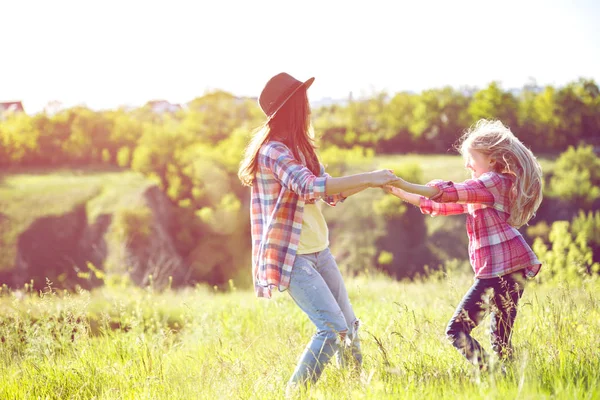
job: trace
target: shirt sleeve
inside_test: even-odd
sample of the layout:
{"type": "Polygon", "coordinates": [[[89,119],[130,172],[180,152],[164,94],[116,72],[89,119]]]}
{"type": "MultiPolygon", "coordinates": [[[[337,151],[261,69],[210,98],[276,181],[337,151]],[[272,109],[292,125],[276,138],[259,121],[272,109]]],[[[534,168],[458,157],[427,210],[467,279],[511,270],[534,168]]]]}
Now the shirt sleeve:
{"type": "Polygon", "coordinates": [[[493,206],[495,202],[495,198],[492,192],[489,190],[490,184],[494,185],[493,181],[494,177],[486,177],[486,183],[480,179],[470,179],[460,183],[455,183],[451,181],[434,180],[428,183],[428,186],[436,187],[441,191],[436,195],[431,197],[431,201],[439,203],[481,204],[489,206],[493,206]]]}
{"type": "Polygon", "coordinates": [[[439,203],[421,196],[419,208],[423,214],[427,214],[433,216],[444,216],[462,214],[468,212],[467,205],[458,203],[439,203]]]}
{"type": "MultiPolygon", "coordinates": [[[[329,196],[325,196],[322,200],[326,203],[331,206],[335,206],[338,204],[342,203],[345,199],[340,193],[337,194],[334,194],[329,196]]],[[[325,172],[325,167],[321,164],[320,168],[321,174],[320,173],[321,176],[326,178],[327,179],[331,177],[328,173],[325,172]]]]}
{"type": "Polygon", "coordinates": [[[307,167],[295,159],[288,147],[279,143],[269,143],[261,148],[259,155],[259,161],[264,165],[271,170],[273,174],[280,184],[297,194],[303,201],[316,200],[325,197],[325,190],[327,177],[323,176],[319,177],[315,176],[307,167]]]}

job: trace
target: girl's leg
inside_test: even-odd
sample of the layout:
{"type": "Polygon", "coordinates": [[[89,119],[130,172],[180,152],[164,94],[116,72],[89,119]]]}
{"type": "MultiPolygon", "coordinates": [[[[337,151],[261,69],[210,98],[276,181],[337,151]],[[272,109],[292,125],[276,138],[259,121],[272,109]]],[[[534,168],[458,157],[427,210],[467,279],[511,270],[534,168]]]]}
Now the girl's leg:
{"type": "Polygon", "coordinates": [[[305,255],[297,255],[293,266],[288,292],[297,305],[302,309],[316,326],[317,331],[308,344],[299,361],[288,385],[293,386],[297,384],[304,385],[309,382],[316,382],[322,373],[325,366],[334,354],[339,350],[341,341],[340,335],[345,335],[347,330],[346,320],[337,302],[323,278],[316,268],[318,259],[316,254],[309,254],[305,255]]]}
{"type": "Polygon", "coordinates": [[[491,317],[491,342],[493,350],[497,353],[500,359],[510,359],[512,356],[512,349],[511,340],[513,324],[516,318],[518,302],[523,293],[523,274],[519,271],[508,276],[499,278],[500,279],[497,285],[494,289],[494,294],[493,298],[494,308],[491,317]]]}
{"type": "Polygon", "coordinates": [[[473,329],[480,323],[488,310],[488,306],[486,303],[486,297],[491,294],[494,279],[476,279],[474,283],[462,299],[448,325],[446,331],[446,336],[457,349],[472,363],[482,368],[487,364],[487,356],[484,350],[481,346],[470,334],[473,329]]]}
{"type": "Polygon", "coordinates": [[[356,317],[349,299],[347,291],[336,261],[329,248],[318,254],[317,268],[337,302],[344,316],[348,329],[346,337],[344,341],[343,351],[338,352],[338,362],[344,367],[350,359],[352,363],[356,368],[362,366],[362,352],[358,335],[359,321],[356,317]]]}

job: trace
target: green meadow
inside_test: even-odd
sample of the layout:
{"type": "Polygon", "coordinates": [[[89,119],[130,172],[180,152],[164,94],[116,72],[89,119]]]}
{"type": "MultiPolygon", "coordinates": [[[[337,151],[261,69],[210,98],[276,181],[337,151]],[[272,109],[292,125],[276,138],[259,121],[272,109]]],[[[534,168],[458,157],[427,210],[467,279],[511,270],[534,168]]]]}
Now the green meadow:
{"type": "MultiPolygon", "coordinates": [[[[305,344],[313,333],[313,326],[285,293],[277,293],[272,300],[256,299],[251,291],[238,289],[232,284],[227,292],[203,286],[176,291],[169,289],[160,293],[148,288],[107,286],[92,292],[70,294],[47,288],[40,294],[2,289],[1,305],[0,399],[270,399],[283,397],[285,385],[305,344]]],[[[549,286],[532,283],[526,290],[520,306],[513,339],[517,354],[505,375],[493,372],[480,374],[444,339],[444,328],[456,305],[470,284],[471,277],[463,273],[449,273],[417,282],[398,282],[379,275],[363,276],[347,280],[350,298],[362,323],[361,336],[365,359],[361,375],[350,374],[332,362],[317,385],[300,397],[314,399],[466,399],[594,399],[600,397],[600,294],[600,283],[597,279],[549,286]]],[[[487,319],[473,332],[488,349],[487,319]]]]}
{"type": "MultiPolygon", "coordinates": [[[[2,103],[0,113],[0,399],[276,399],[283,398],[285,385],[315,327],[284,292],[270,301],[256,299],[251,289],[250,195],[236,174],[252,131],[266,122],[256,98],[241,96],[219,89],[211,89],[182,105],[152,100],[139,107],[93,110],[84,105],[50,104],[45,112],[26,114],[20,102],[2,103]]],[[[469,177],[462,159],[451,150],[466,128],[483,119],[502,121],[537,155],[544,171],[544,200],[530,224],[519,229],[545,266],[524,293],[514,331],[515,359],[504,372],[478,373],[445,339],[445,326],[471,282],[464,215],[432,218],[379,189],[367,189],[336,207],[322,206],[330,231],[330,247],[347,282],[349,294],[362,325],[364,367],[359,375],[338,368],[333,361],[320,381],[300,398],[322,399],[600,399],[600,142],[600,89],[592,78],[578,77],[562,86],[538,85],[534,79],[519,89],[504,89],[498,80],[481,88],[430,87],[418,93],[377,91],[314,107],[310,117],[317,139],[319,158],[333,177],[388,168],[409,181],[424,183],[434,179],[461,181],[469,177]]],[[[473,333],[489,349],[488,318],[473,333]]]]}

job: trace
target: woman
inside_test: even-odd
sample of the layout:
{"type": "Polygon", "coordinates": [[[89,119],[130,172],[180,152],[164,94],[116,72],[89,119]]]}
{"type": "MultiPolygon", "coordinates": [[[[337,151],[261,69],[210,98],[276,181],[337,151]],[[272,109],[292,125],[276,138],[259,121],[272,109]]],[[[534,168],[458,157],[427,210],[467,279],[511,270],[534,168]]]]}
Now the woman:
{"type": "Polygon", "coordinates": [[[335,260],[329,249],[328,226],[315,202],[320,199],[333,206],[349,196],[369,187],[378,187],[395,182],[398,178],[388,169],[335,178],[326,174],[316,155],[310,120],[310,107],[306,92],[315,78],[302,82],[285,73],[280,73],[269,80],[260,94],[259,104],[267,118],[263,127],[255,133],[246,149],[238,175],[243,184],[251,187],[251,213],[253,261],[252,273],[257,296],[270,298],[272,288],[287,291],[298,306],[306,313],[317,329],[301,357],[288,383],[288,389],[316,382],[330,358],[345,345],[349,351],[338,352],[352,355],[355,365],[360,366],[362,358],[357,332],[359,323],[351,306],[345,286],[335,260]]]}

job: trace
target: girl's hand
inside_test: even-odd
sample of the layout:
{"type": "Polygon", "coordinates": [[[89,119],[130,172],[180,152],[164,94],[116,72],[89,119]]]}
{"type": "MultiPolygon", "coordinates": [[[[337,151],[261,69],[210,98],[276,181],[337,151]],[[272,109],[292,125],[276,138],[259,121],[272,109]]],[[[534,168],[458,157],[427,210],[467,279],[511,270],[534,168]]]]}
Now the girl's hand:
{"type": "Polygon", "coordinates": [[[397,187],[389,185],[387,185],[383,186],[383,188],[386,193],[392,194],[402,199],[405,199],[405,194],[407,193],[403,190],[397,187]]]}
{"type": "Polygon", "coordinates": [[[369,187],[381,187],[385,185],[392,184],[400,179],[390,170],[379,170],[368,173],[369,181],[369,187]]]}

